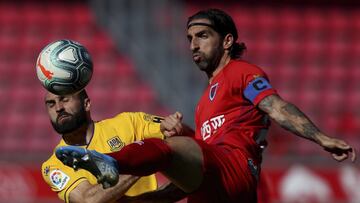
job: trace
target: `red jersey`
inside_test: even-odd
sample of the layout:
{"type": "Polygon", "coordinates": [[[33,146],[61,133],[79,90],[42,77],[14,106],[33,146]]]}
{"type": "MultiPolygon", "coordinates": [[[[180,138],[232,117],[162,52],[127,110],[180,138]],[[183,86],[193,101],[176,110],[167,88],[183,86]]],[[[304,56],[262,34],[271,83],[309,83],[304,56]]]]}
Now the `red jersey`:
{"type": "Polygon", "coordinates": [[[264,136],[270,124],[268,117],[266,114],[257,108],[257,104],[264,98],[269,95],[276,94],[276,92],[269,83],[266,75],[259,67],[240,60],[231,60],[213,79],[202,96],[197,106],[195,118],[196,128],[195,137],[204,141],[209,144],[226,145],[237,148],[247,149],[247,152],[252,151],[258,146],[266,144],[264,136]]]}

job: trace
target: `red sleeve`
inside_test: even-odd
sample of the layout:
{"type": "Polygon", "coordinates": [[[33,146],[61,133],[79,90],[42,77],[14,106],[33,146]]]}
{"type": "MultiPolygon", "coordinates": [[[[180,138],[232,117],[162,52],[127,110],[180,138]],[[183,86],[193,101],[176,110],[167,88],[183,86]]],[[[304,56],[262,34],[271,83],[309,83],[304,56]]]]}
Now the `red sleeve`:
{"type": "Polygon", "coordinates": [[[254,65],[244,62],[237,62],[239,68],[234,68],[234,70],[238,72],[230,74],[233,75],[242,76],[237,78],[237,83],[241,86],[241,90],[243,97],[250,101],[254,106],[258,105],[261,100],[270,95],[277,94],[276,90],[272,87],[266,74],[262,69],[254,65]]]}

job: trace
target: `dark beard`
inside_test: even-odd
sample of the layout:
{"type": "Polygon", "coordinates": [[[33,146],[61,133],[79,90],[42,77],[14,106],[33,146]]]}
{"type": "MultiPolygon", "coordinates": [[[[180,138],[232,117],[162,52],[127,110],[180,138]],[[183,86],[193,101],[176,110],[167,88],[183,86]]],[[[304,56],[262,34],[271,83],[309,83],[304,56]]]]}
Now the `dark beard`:
{"type": "MultiPolygon", "coordinates": [[[[71,118],[66,120],[61,124],[58,123],[58,119],[57,118],[56,122],[51,121],[51,123],[55,131],[60,134],[66,134],[74,131],[78,129],[82,126],[87,122],[87,116],[85,111],[84,108],[81,108],[78,112],[72,115],[67,113],[63,113],[69,116],[71,116],[71,118]]],[[[58,117],[62,115],[61,113],[58,117]]]]}
{"type": "Polygon", "coordinates": [[[217,69],[222,57],[223,53],[224,52],[217,51],[219,52],[215,52],[215,54],[211,59],[207,58],[204,54],[202,55],[203,59],[204,60],[197,63],[196,64],[199,68],[200,70],[205,72],[209,75],[213,75],[211,74],[217,69]]]}

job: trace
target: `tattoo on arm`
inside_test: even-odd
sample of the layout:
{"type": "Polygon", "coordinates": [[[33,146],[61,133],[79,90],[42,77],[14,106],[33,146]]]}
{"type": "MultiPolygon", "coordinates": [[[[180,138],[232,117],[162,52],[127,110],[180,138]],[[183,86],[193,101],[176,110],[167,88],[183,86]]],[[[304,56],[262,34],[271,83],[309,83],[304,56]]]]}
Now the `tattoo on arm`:
{"type": "Polygon", "coordinates": [[[273,119],[284,128],[290,131],[299,136],[315,141],[317,140],[316,136],[321,132],[305,114],[299,109],[294,105],[283,100],[278,96],[272,95],[265,98],[260,102],[259,107],[260,109],[269,114],[269,116],[273,119]]]}
{"type": "Polygon", "coordinates": [[[286,120],[282,121],[280,121],[279,124],[283,127],[292,132],[296,132],[297,130],[295,126],[290,122],[286,120]]]}
{"type": "Polygon", "coordinates": [[[315,135],[315,134],[320,132],[318,128],[312,123],[310,122],[311,123],[307,123],[303,124],[304,134],[307,137],[311,137],[315,135]]]}

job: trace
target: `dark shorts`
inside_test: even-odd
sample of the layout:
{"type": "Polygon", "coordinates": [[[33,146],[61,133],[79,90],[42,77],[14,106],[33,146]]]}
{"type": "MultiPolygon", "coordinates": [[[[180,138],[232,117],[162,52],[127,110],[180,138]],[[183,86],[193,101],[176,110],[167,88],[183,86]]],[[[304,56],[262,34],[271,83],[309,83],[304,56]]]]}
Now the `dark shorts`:
{"type": "Polygon", "coordinates": [[[203,165],[204,179],[198,190],[197,190],[188,197],[188,203],[203,202],[231,202],[252,203],[256,202],[256,194],[257,180],[256,173],[258,169],[251,157],[247,157],[241,149],[218,145],[211,145],[197,139],[196,141],[202,150],[204,160],[203,165]]]}

